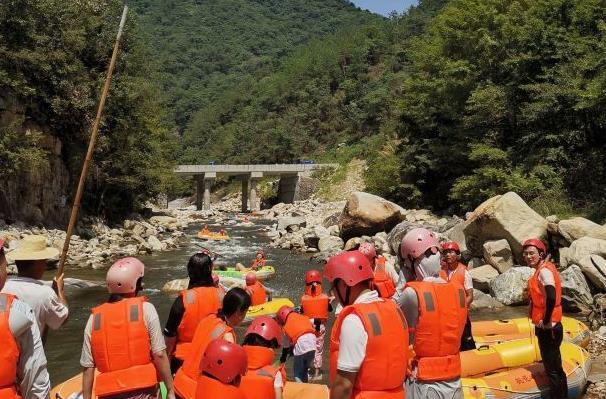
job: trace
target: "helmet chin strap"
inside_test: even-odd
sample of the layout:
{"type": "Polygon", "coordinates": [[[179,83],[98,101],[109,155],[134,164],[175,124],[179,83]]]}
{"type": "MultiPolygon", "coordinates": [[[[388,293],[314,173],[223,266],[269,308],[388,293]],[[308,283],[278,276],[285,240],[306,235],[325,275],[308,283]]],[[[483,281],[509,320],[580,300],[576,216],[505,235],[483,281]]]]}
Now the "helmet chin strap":
{"type": "Polygon", "coordinates": [[[347,286],[345,300],[343,298],[339,289],[335,284],[334,288],[335,288],[336,293],[339,300],[343,307],[344,306],[348,306],[349,304],[350,295],[351,291],[351,287],[347,286]]]}

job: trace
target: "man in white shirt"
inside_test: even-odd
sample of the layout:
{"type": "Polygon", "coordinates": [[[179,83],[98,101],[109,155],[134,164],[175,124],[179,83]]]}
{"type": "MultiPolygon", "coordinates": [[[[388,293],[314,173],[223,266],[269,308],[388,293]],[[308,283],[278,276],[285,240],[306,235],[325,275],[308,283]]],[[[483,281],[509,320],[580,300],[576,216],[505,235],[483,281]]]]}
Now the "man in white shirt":
{"type": "MultiPolygon", "coordinates": [[[[30,399],[45,399],[49,397],[50,389],[50,382],[47,370],[47,362],[35,319],[32,309],[25,303],[17,299],[13,299],[9,309],[8,327],[18,347],[18,360],[16,366],[16,376],[15,387],[23,398],[30,399]]],[[[4,241],[0,239],[0,290],[4,287],[7,275],[7,263],[3,247],[4,241]]],[[[9,296],[5,294],[0,294],[0,315],[8,305],[9,296]]],[[[9,346],[7,342],[3,342],[0,346],[0,352],[7,350],[9,346]]],[[[10,368],[10,364],[2,364],[0,374],[10,368]]]]}
{"type": "Polygon", "coordinates": [[[33,309],[40,334],[44,340],[47,328],[57,329],[64,324],[68,317],[67,301],[64,290],[63,275],[59,276],[54,279],[52,288],[45,285],[40,281],[46,269],[46,260],[54,258],[59,252],[56,248],[46,247],[46,239],[42,236],[25,236],[20,242],[19,248],[8,255],[15,262],[18,270],[18,276],[9,279],[6,283],[3,292],[15,295],[33,309]]]}
{"type": "Polygon", "coordinates": [[[369,394],[386,399],[401,399],[404,395],[403,385],[407,369],[408,337],[406,321],[394,301],[381,298],[371,286],[374,275],[370,262],[365,255],[358,251],[346,251],[329,258],[324,270],[324,276],[332,283],[332,290],[343,308],[333,327],[330,349],[330,399],[347,399],[360,395],[369,394]]]}

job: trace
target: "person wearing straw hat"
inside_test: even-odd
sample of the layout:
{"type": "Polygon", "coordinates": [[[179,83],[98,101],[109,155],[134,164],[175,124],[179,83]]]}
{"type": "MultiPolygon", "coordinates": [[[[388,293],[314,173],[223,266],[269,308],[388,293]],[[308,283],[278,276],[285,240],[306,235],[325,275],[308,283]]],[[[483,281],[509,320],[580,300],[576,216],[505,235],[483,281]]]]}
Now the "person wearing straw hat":
{"type": "Polygon", "coordinates": [[[46,261],[59,255],[58,249],[47,246],[45,237],[40,235],[30,235],[24,237],[19,243],[18,248],[7,255],[10,259],[14,260],[18,270],[18,276],[8,279],[4,288],[3,292],[15,295],[30,306],[34,311],[41,336],[44,341],[47,327],[56,330],[64,324],[68,317],[68,305],[64,291],[63,275],[54,278],[52,288],[45,285],[40,281],[46,269],[46,261]]]}
{"type": "MultiPolygon", "coordinates": [[[[29,306],[12,295],[0,293],[0,343],[0,358],[3,362],[0,368],[0,398],[16,398],[21,397],[39,399],[48,398],[50,390],[50,382],[47,367],[47,362],[33,311],[29,306]]],[[[7,263],[4,251],[4,240],[0,239],[0,291],[5,284],[7,273],[7,263]]]]}

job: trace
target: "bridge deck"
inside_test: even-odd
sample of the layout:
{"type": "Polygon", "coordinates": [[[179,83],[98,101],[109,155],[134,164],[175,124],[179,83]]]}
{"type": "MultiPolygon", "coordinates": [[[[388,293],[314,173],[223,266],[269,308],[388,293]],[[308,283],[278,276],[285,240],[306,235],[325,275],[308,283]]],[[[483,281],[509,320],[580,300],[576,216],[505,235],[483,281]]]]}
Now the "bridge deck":
{"type": "Polygon", "coordinates": [[[175,170],[175,174],[186,175],[193,175],[214,174],[224,176],[230,176],[253,173],[261,173],[265,176],[278,175],[291,175],[299,173],[309,172],[317,169],[326,168],[334,168],[338,166],[337,164],[278,164],[256,165],[251,164],[247,165],[179,165],[175,170]]]}

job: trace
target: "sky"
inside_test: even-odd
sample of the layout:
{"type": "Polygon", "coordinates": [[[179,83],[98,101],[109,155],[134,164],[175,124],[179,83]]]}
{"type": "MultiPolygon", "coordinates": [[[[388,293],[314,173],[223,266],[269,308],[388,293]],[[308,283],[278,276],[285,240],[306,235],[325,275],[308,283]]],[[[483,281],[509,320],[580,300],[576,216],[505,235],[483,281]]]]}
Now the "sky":
{"type": "Polygon", "coordinates": [[[363,9],[367,9],[374,12],[387,16],[391,11],[395,10],[401,12],[407,10],[409,6],[417,3],[417,0],[351,0],[353,3],[363,9]]]}

